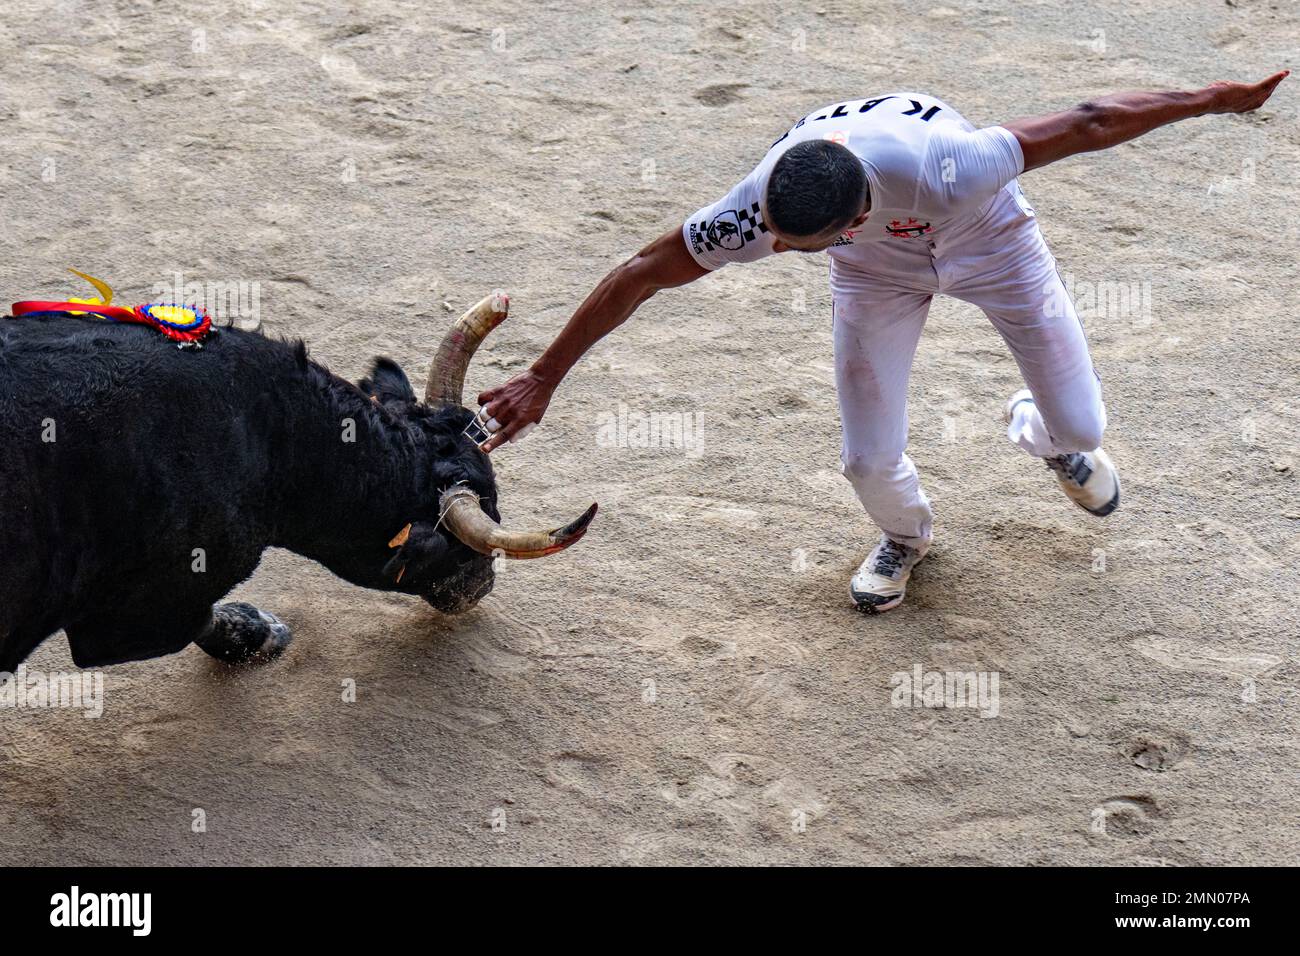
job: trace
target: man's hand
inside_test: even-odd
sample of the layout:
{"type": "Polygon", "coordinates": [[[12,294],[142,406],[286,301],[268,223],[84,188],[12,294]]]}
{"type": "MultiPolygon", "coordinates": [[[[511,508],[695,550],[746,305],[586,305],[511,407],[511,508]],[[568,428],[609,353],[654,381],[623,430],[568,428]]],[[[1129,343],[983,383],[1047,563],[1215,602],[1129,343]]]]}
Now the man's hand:
{"type": "Polygon", "coordinates": [[[540,422],[548,406],[557,383],[549,381],[530,368],[512,378],[502,385],[483,391],[478,397],[479,406],[486,406],[485,411],[492,437],[480,447],[489,453],[501,444],[513,439],[528,427],[540,422]],[[492,431],[494,421],[497,428],[492,431]]]}
{"type": "Polygon", "coordinates": [[[1242,113],[1256,110],[1267,101],[1281,81],[1289,75],[1289,69],[1279,72],[1256,84],[1250,84],[1221,81],[1212,84],[1204,89],[1209,105],[1205,113],[1242,113]]]}
{"type": "Polygon", "coordinates": [[[1105,149],[1137,137],[1166,124],[1212,113],[1241,113],[1259,108],[1290,71],[1283,70],[1256,84],[1219,82],[1195,91],[1123,92],[1095,98],[1064,112],[1017,120],[1003,124],[1019,140],[1024,158],[1024,170],[1028,171],[1079,153],[1105,149]]]}
{"type": "Polygon", "coordinates": [[[540,421],[557,386],[573,365],[598,340],[626,320],[640,304],[660,290],[686,284],[708,273],[691,257],[679,228],[673,228],[609,273],[573,314],[566,326],[529,371],[520,374],[499,387],[486,390],[479,395],[480,405],[486,405],[484,419],[491,437],[479,447],[488,453],[507,441],[523,437],[524,430],[540,421]]]}

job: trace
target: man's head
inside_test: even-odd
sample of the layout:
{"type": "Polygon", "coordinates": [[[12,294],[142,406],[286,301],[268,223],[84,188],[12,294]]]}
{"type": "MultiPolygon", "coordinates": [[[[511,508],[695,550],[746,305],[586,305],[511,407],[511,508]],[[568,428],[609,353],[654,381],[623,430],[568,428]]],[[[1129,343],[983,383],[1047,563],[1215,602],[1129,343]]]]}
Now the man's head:
{"type": "Polygon", "coordinates": [[[793,146],[778,159],[769,176],[765,199],[766,223],[776,236],[776,250],[820,251],[829,247],[846,229],[865,221],[869,198],[866,177],[860,160],[846,147],[828,140],[811,140],[793,146]]]}

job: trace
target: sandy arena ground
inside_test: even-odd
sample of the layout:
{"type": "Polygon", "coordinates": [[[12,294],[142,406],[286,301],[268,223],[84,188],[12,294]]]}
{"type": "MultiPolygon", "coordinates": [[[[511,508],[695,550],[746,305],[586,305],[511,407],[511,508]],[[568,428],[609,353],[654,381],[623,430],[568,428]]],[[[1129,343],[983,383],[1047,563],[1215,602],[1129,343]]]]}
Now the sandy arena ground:
{"type": "MultiPolygon", "coordinates": [[[[584,543],[560,558],[507,566],[493,595],[462,619],[442,618],[416,600],[356,590],[294,554],[273,551],[237,594],[285,617],[298,635],[285,660],[261,670],[228,672],[198,651],[107,670],[107,712],[97,721],[70,711],[0,711],[0,863],[865,863],[1248,864],[1300,862],[1296,830],[1300,372],[1296,298],[1300,83],[1293,77],[1258,115],[1199,119],[1022,178],[1064,272],[1074,277],[1112,417],[1106,445],[1124,473],[1124,506],[1103,523],[1068,505],[1043,467],[1006,443],[997,417],[1018,373],[996,334],[973,306],[936,299],[912,379],[912,452],[938,510],[937,543],[901,611],[873,620],[852,611],[845,584],[873,538],[839,466],[825,257],[780,256],[661,295],[574,371],[533,437],[496,455],[505,517],[521,525],[571,517],[595,499],[602,511],[584,543]],[[921,669],[998,672],[1000,713],[890,707],[891,674],[921,669]],[[701,452],[602,444],[597,423],[627,409],[700,416],[701,452]]],[[[1094,93],[1259,78],[1296,62],[1300,18],[1291,3],[1241,0],[682,3],[508,3],[8,2],[0,26],[0,300],[83,294],[68,265],[109,279],[129,304],[172,278],[257,283],[264,330],[306,339],[316,358],[355,380],[377,353],[401,360],[417,382],[449,317],[496,286],[511,291],[514,312],[472,365],[469,392],[500,382],[533,359],[605,270],[736,182],[797,117],[833,100],[914,87],[947,99],[980,126],[1068,106],[1094,93]]],[[[72,667],[58,636],[27,663],[44,671],[72,667]]]]}

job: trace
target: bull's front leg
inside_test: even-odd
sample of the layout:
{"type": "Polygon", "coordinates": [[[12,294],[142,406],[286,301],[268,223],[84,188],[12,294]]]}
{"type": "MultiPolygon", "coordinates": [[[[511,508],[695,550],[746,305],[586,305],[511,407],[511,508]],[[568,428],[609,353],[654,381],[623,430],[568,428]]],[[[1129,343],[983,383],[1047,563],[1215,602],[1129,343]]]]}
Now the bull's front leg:
{"type": "Polygon", "coordinates": [[[210,626],[194,642],[209,655],[228,664],[236,665],[268,663],[278,658],[288,646],[292,638],[291,629],[276,616],[243,602],[218,605],[213,608],[210,626]]]}
{"type": "Polygon", "coordinates": [[[194,642],[211,656],[231,664],[255,664],[268,662],[280,656],[291,641],[290,628],[276,617],[245,603],[232,603],[213,606],[202,603],[152,603],[146,598],[139,600],[140,607],[118,604],[113,611],[84,616],[67,626],[66,630],[74,661],[80,667],[93,667],[154,658],[179,651],[194,642]]]}

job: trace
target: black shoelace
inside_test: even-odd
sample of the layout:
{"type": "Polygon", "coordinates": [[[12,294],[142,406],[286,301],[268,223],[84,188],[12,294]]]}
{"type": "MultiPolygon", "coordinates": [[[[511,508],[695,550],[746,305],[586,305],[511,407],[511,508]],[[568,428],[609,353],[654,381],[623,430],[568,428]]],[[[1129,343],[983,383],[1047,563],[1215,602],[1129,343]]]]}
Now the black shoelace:
{"type": "Polygon", "coordinates": [[[877,550],[875,561],[873,565],[873,573],[884,575],[892,579],[897,577],[905,557],[905,550],[903,546],[891,539],[886,539],[877,550]]]}
{"type": "Polygon", "coordinates": [[[1084,485],[1093,472],[1084,453],[1070,453],[1062,456],[1045,458],[1044,460],[1049,468],[1080,487],[1084,485]]]}

